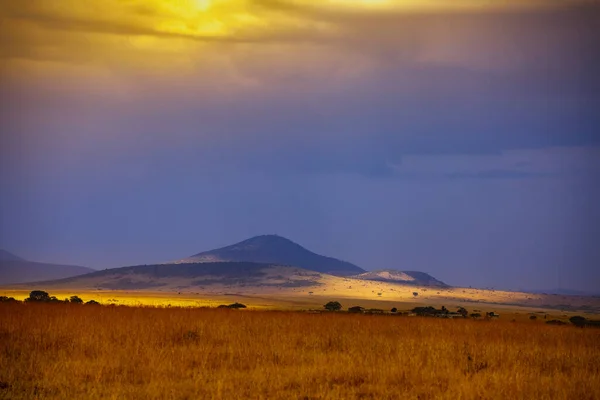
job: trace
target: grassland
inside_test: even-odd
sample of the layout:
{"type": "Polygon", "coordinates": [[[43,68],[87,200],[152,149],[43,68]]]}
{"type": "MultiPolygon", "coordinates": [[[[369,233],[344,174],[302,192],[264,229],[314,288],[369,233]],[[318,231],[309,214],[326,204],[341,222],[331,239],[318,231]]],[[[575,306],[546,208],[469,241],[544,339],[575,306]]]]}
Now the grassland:
{"type": "Polygon", "coordinates": [[[565,326],[549,326],[539,321],[511,322],[507,320],[482,321],[337,313],[314,314],[290,311],[224,310],[205,308],[163,308],[77,305],[73,304],[0,304],[0,398],[9,399],[281,399],[600,399],[600,330],[565,326]]]}

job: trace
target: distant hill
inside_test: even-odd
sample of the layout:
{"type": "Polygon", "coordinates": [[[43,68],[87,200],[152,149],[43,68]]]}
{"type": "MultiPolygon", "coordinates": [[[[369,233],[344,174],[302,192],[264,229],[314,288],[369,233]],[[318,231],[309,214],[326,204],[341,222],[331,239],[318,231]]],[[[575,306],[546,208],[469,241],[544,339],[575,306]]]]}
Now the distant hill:
{"type": "Polygon", "coordinates": [[[0,250],[0,262],[9,261],[25,261],[25,260],[5,250],[1,249],[0,250]]]}
{"type": "Polygon", "coordinates": [[[228,288],[234,287],[238,289],[246,287],[265,288],[273,287],[282,288],[290,288],[314,286],[318,286],[323,275],[313,271],[309,271],[301,268],[249,262],[208,262],[204,263],[192,263],[170,264],[142,265],[108,269],[74,277],[40,283],[47,287],[57,287],[88,288],[114,290],[167,290],[176,291],[185,289],[194,290],[228,288]]]}
{"type": "Polygon", "coordinates": [[[322,256],[312,252],[286,238],[276,235],[264,235],[254,237],[238,243],[218,249],[204,252],[176,261],[176,263],[239,262],[250,262],[294,266],[317,272],[340,276],[346,276],[359,274],[366,271],[351,263],[334,258],[322,256]]]}
{"type": "Polygon", "coordinates": [[[7,251],[0,249],[0,285],[15,284],[20,283],[41,281],[52,280],[84,274],[95,271],[95,270],[86,267],[78,266],[53,264],[28,261],[13,254],[7,251]]]}
{"type": "Polygon", "coordinates": [[[353,276],[353,278],[376,281],[387,282],[392,282],[425,286],[429,286],[448,287],[448,285],[443,282],[436,279],[427,273],[416,271],[402,271],[391,269],[384,270],[380,270],[370,271],[353,276]]]}

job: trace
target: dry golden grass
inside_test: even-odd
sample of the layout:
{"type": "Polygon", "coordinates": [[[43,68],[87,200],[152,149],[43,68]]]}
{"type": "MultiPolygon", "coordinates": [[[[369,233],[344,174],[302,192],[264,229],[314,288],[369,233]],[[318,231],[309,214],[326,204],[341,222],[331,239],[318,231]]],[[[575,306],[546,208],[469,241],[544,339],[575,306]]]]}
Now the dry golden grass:
{"type": "Polygon", "coordinates": [[[302,312],[96,306],[63,304],[0,304],[0,398],[13,399],[308,399],[547,399],[600,399],[600,330],[575,328],[571,326],[548,326],[539,322],[478,321],[409,317],[357,315],[342,313],[307,314],[302,312]]]}

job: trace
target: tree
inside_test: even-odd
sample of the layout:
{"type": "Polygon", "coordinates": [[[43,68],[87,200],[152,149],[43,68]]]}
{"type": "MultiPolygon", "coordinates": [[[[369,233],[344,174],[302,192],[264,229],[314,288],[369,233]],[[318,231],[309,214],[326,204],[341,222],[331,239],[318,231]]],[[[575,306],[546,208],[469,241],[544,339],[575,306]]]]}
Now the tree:
{"type": "Polygon", "coordinates": [[[338,311],[342,309],[342,304],[336,301],[331,301],[324,305],[324,308],[329,311],[338,311]]]}
{"type": "Polygon", "coordinates": [[[468,311],[463,307],[458,307],[457,313],[461,314],[465,319],[468,315],[468,311]]]}
{"type": "Polygon", "coordinates": [[[45,302],[50,301],[51,298],[47,292],[39,290],[35,290],[30,292],[29,298],[28,298],[24,301],[33,302],[45,302]]]}
{"type": "Polygon", "coordinates": [[[84,304],[88,305],[100,305],[100,303],[94,300],[90,300],[84,304]]]}
{"type": "Polygon", "coordinates": [[[77,296],[71,296],[69,300],[71,303],[82,304],[83,302],[83,300],[77,296]]]}
{"type": "Polygon", "coordinates": [[[391,309],[392,314],[393,313],[396,313],[397,312],[397,308],[395,307],[391,309]]]}
{"type": "Polygon", "coordinates": [[[412,293],[414,297],[417,297],[418,296],[418,292],[414,292],[412,293]]]}

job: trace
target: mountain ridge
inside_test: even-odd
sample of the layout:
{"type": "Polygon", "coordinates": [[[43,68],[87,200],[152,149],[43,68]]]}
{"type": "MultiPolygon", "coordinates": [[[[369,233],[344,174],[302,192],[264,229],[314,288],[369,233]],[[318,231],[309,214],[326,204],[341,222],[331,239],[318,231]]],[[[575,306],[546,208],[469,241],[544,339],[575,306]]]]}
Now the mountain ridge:
{"type": "Polygon", "coordinates": [[[427,273],[419,271],[402,271],[394,269],[382,269],[369,271],[364,273],[352,276],[354,278],[374,281],[387,282],[392,282],[424,286],[450,287],[447,284],[435,278],[427,273]]]}
{"type": "Polygon", "coordinates": [[[271,234],[256,236],[231,245],[203,252],[175,261],[174,264],[189,263],[218,262],[251,262],[292,266],[323,273],[341,276],[348,276],[366,272],[365,270],[352,263],[340,260],[336,258],[319,255],[282,236],[271,234]]]}
{"type": "Polygon", "coordinates": [[[54,280],[94,272],[95,270],[90,268],[81,266],[48,263],[29,261],[0,248],[0,285],[18,284],[30,282],[54,280]]]}

